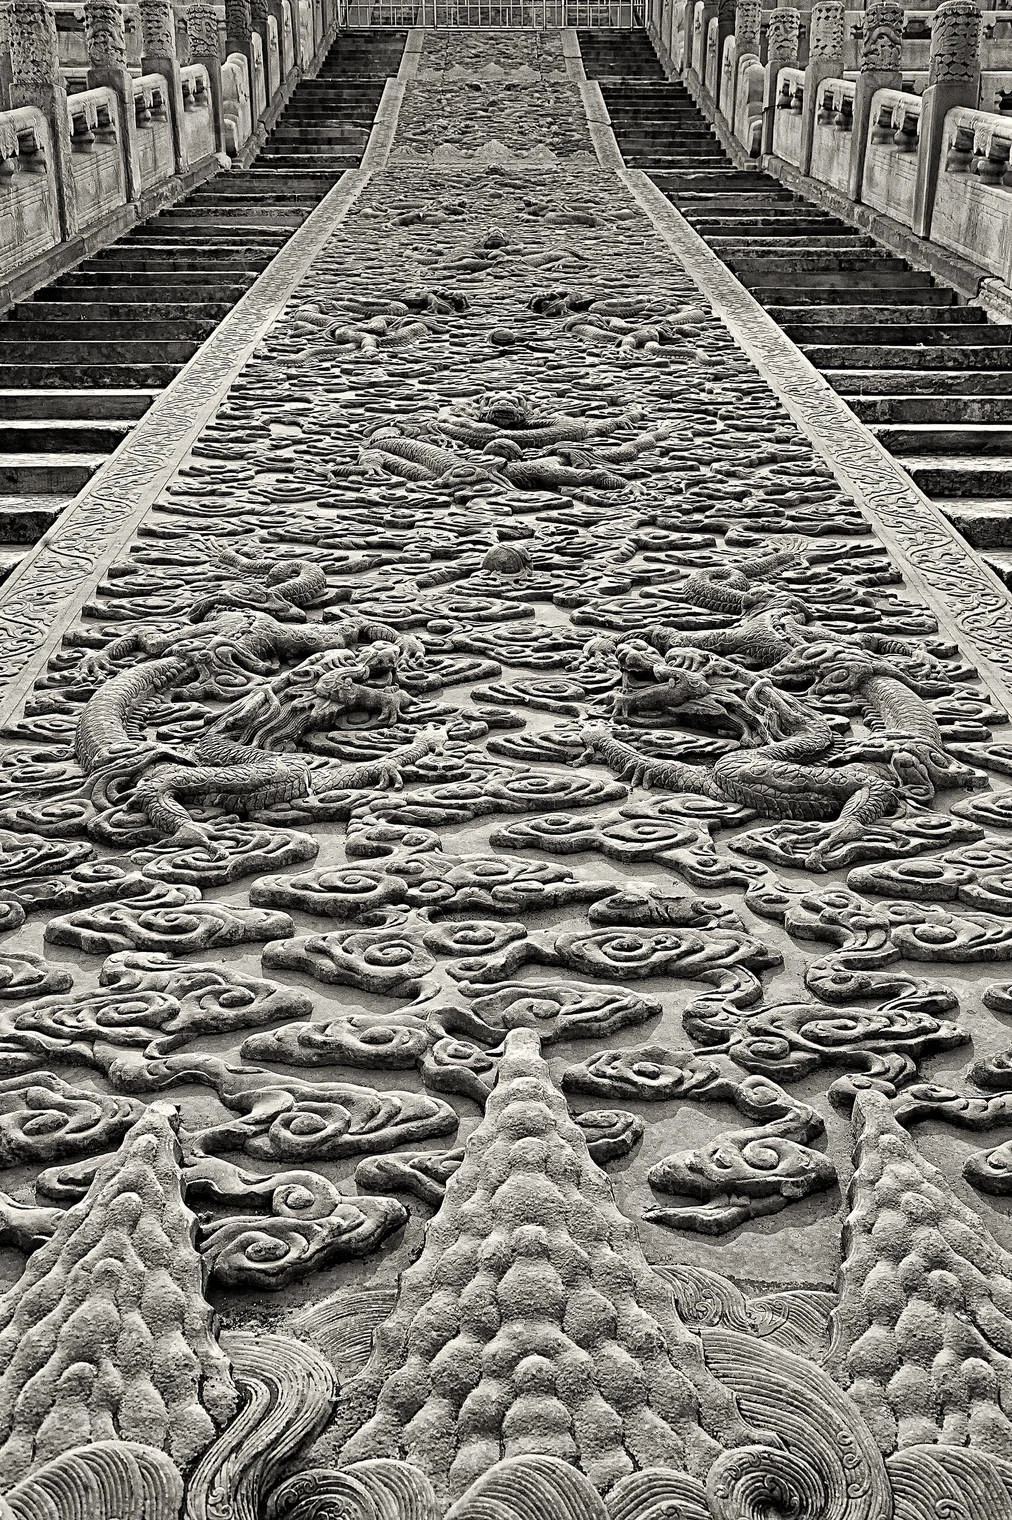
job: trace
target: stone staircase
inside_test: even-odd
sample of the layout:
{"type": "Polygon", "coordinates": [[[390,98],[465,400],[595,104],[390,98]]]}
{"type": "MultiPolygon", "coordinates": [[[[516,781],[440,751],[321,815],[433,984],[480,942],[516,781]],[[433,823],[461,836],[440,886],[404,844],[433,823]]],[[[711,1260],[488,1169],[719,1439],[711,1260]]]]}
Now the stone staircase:
{"type": "Polygon", "coordinates": [[[264,269],[345,170],[360,162],[387,76],[397,72],[407,33],[341,33],[316,77],[302,80],[253,167],[219,175],[14,307],[0,323],[0,581],[63,510],[264,269]]]}
{"type": "Polygon", "coordinates": [[[1012,586],[1012,326],[990,324],[980,310],[961,305],[956,292],[877,245],[871,237],[807,202],[755,167],[735,167],[682,83],[666,83],[646,34],[579,34],[587,76],[598,78],[618,143],[629,167],[642,168],[926,493],[1007,582],[1012,586]]]}

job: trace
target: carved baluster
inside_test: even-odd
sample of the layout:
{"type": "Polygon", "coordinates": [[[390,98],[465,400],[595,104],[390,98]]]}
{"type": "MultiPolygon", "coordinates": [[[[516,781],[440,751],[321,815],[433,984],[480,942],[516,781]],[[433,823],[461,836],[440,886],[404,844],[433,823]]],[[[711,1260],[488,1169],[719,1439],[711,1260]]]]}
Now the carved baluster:
{"type": "Polygon", "coordinates": [[[187,32],[191,62],[202,64],[207,72],[210,83],[215,140],[218,151],[223,154],[225,145],[222,92],[221,59],[217,11],[205,0],[193,0],[186,10],[187,32]]]}
{"type": "Polygon", "coordinates": [[[801,141],[801,172],[806,175],[810,171],[820,85],[825,79],[842,77],[844,60],[845,24],[845,6],[842,0],[821,0],[813,6],[811,14],[809,56],[805,72],[804,100],[801,141]]]}
{"type": "Polygon", "coordinates": [[[701,17],[698,58],[695,49],[695,36],[694,29],[692,34],[691,77],[695,82],[700,92],[705,91],[706,69],[708,50],[708,38],[710,22],[718,13],[718,0],[704,0],[701,17]]]}
{"type": "Polygon", "coordinates": [[[762,153],[772,152],[776,105],[778,93],[778,77],[780,69],[797,67],[799,55],[800,33],[800,11],[794,8],[778,8],[770,14],[767,35],[767,68],[763,118],[762,153]]]}
{"type": "Polygon", "coordinates": [[[165,78],[168,88],[168,112],[172,130],[173,148],[176,170],[182,173],[189,165],[183,130],[184,106],[180,68],[176,52],[175,16],[170,0],[140,0],[139,6],[142,41],[142,73],[157,74],[165,78]]]}
{"type": "Polygon", "coordinates": [[[739,77],[742,67],[742,60],[748,57],[759,58],[761,48],[762,0],[736,0],[734,33],[735,39],[735,63],[730,106],[732,124],[736,119],[739,77]]]}
{"type": "Polygon", "coordinates": [[[931,40],[928,87],[923,94],[913,221],[913,230],[918,236],[929,237],[936,189],[944,148],[945,115],[956,106],[977,107],[980,82],[981,11],[972,0],[944,0],[934,13],[931,40]]]}
{"type": "MultiPolygon", "coordinates": [[[[875,93],[882,88],[899,89],[902,84],[901,62],[904,13],[899,0],[876,0],[866,9],[861,37],[860,71],[853,104],[853,135],[849,181],[849,196],[855,202],[861,201],[864,169],[871,124],[872,103],[875,93]]],[[[875,134],[880,130],[877,124],[872,134],[873,140],[880,140],[875,134]]]]}
{"type": "Polygon", "coordinates": [[[57,197],[62,237],[66,240],[76,235],[78,224],[77,212],[72,190],[70,127],[66,92],[60,75],[57,32],[54,13],[46,0],[12,0],[7,13],[10,39],[11,74],[10,103],[12,107],[27,105],[37,107],[47,118],[52,138],[57,197]]]}
{"type": "Polygon", "coordinates": [[[126,38],[123,11],[119,0],[85,0],[85,28],[89,57],[89,84],[91,88],[109,87],[117,97],[121,130],[120,140],[126,172],[126,192],[128,201],[138,200],[141,189],[138,132],[132,77],[127,68],[126,38]]]}

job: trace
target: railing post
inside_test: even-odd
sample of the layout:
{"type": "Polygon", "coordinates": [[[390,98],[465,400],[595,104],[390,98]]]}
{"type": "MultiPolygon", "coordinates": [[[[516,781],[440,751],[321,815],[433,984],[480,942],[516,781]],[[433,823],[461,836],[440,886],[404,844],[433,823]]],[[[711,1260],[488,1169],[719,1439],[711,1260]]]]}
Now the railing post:
{"type": "Polygon", "coordinates": [[[168,99],[176,173],[184,172],[189,163],[183,127],[184,113],[180,66],[176,54],[175,18],[170,0],[139,0],[139,6],[142,40],[142,73],[147,74],[158,74],[166,79],[169,95],[168,99]]]}
{"type": "Polygon", "coordinates": [[[10,93],[12,78],[10,51],[10,28],[8,0],[0,0],[0,110],[8,110],[11,104],[10,93]]]}
{"type": "Polygon", "coordinates": [[[802,124],[800,170],[806,176],[810,171],[816,122],[819,110],[819,90],[824,80],[842,75],[844,59],[845,29],[845,6],[842,0],[818,0],[811,10],[809,52],[805,73],[802,124]]]}
{"type": "Polygon", "coordinates": [[[225,152],[222,79],[217,13],[207,0],[193,0],[186,11],[186,17],[191,61],[204,66],[208,74],[216,149],[221,153],[225,152]]]}
{"type": "Polygon", "coordinates": [[[34,106],[47,118],[52,139],[57,197],[62,241],[68,241],[77,234],[78,224],[73,188],[70,130],[66,93],[60,76],[57,32],[54,13],[46,0],[12,0],[8,13],[12,75],[10,102],[12,107],[34,106]]]}
{"type": "Polygon", "coordinates": [[[121,143],[126,172],[126,197],[128,202],[138,200],[140,193],[140,168],[138,152],[136,110],[132,78],[127,67],[124,16],[119,0],[85,0],[85,27],[89,58],[89,84],[91,88],[108,87],[115,93],[119,104],[121,143]]]}
{"type": "Polygon", "coordinates": [[[763,10],[762,0],[736,0],[735,11],[735,66],[732,84],[731,119],[732,128],[736,120],[738,78],[741,59],[747,55],[761,56],[761,30],[763,10]]]}
{"type": "Polygon", "coordinates": [[[761,152],[765,155],[772,152],[778,93],[778,76],[781,69],[797,67],[799,52],[800,30],[800,11],[795,8],[778,7],[769,16],[767,38],[767,67],[765,87],[761,152]]]}
{"type": "Polygon", "coordinates": [[[226,58],[233,53],[238,53],[246,59],[249,82],[251,110],[254,111],[255,89],[255,59],[252,41],[253,29],[252,7],[251,0],[225,0],[226,43],[225,48],[226,58]]]}
{"type": "Polygon", "coordinates": [[[871,126],[871,109],[874,96],[879,89],[900,89],[902,85],[902,36],[904,20],[903,5],[897,0],[872,0],[864,14],[859,75],[855,90],[851,157],[848,189],[850,200],[858,204],[862,197],[864,168],[871,126]]]}
{"type": "Polygon", "coordinates": [[[928,85],[923,95],[912,230],[920,237],[929,237],[941,158],[944,148],[944,123],[948,111],[958,106],[977,107],[980,82],[980,47],[982,32],[982,12],[972,0],[944,0],[933,14],[928,85]]]}

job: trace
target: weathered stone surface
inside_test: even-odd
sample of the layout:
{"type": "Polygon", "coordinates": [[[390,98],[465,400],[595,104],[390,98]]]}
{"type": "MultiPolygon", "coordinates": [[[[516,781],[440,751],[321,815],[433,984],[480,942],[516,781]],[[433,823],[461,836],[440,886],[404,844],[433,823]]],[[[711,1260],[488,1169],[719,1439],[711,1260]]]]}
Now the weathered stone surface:
{"type": "Polygon", "coordinates": [[[879,534],[757,372],[625,180],[595,161],[558,35],[442,33],[425,40],[388,162],[363,171],[291,300],[123,545],[97,551],[84,605],[7,725],[0,775],[0,1273],[0,1509],[34,1515],[53,1485],[76,1483],[108,1520],[133,1486],[155,1520],[223,1513],[408,1519],[717,1520],[778,1512],[814,1520],[910,1520],[970,1493],[982,1520],[1005,1520],[1012,1488],[1009,1398],[1012,1085],[1008,1029],[1012,912],[1007,693],[910,576],[902,524],[879,534]]]}

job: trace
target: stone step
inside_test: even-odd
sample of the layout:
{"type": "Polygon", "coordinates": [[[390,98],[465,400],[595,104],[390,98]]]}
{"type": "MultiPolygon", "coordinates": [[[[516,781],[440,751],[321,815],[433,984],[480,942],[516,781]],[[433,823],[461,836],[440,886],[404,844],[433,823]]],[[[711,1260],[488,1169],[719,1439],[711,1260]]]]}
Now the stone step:
{"type": "Polygon", "coordinates": [[[1012,424],[1012,378],[1009,379],[1005,394],[990,396],[976,396],[971,394],[859,396],[848,397],[848,403],[859,419],[878,429],[876,425],[895,426],[925,424],[952,424],[961,431],[980,425],[1012,424]]]}
{"type": "Polygon", "coordinates": [[[852,324],[809,321],[804,323],[782,324],[783,329],[792,340],[806,350],[812,345],[847,344],[863,347],[882,344],[920,349],[943,347],[992,347],[1010,340],[995,336],[1004,330],[991,324],[912,323],[852,324]]]}
{"type": "Polygon", "coordinates": [[[30,342],[20,339],[0,345],[0,366],[34,365],[43,362],[47,369],[60,369],[64,373],[69,365],[112,366],[125,364],[137,369],[152,362],[163,368],[174,364],[177,370],[202,346],[196,339],[165,340],[158,345],[158,354],[152,354],[152,345],[135,338],[109,345],[109,340],[85,340],[68,337],[57,341],[34,339],[30,342]]]}
{"type": "MultiPolygon", "coordinates": [[[[897,456],[941,455],[950,457],[1012,455],[1012,425],[1004,425],[999,422],[971,425],[962,420],[957,422],[928,422],[912,424],[878,426],[873,430],[884,446],[897,456]]],[[[1007,485],[1012,496],[1012,476],[1007,485]]]]}
{"type": "Polygon", "coordinates": [[[271,155],[269,161],[280,167],[290,168],[299,163],[311,163],[319,170],[326,170],[331,173],[335,181],[345,172],[358,167],[361,158],[360,154],[347,155],[339,158],[332,155],[321,154],[317,155],[304,154],[296,158],[279,153],[271,155]]]}
{"type": "Polygon", "coordinates": [[[863,281],[848,282],[848,288],[813,286],[799,278],[798,284],[792,287],[765,285],[750,279],[749,288],[776,320],[789,320],[817,308],[820,321],[832,320],[836,312],[875,310],[878,321],[893,321],[892,313],[882,308],[908,309],[921,315],[925,306],[932,306],[932,320],[951,320],[944,312],[971,310],[957,305],[954,291],[943,287],[909,285],[905,282],[894,286],[869,286],[863,281]],[[848,303],[857,295],[862,303],[860,307],[848,303]],[[802,293],[805,298],[805,306],[795,304],[802,293]]]}
{"type": "MultiPolygon", "coordinates": [[[[203,254],[203,262],[197,262],[197,250],[191,250],[191,260],[185,263],[180,254],[163,258],[155,251],[115,245],[46,288],[60,289],[79,280],[82,284],[115,285],[128,283],[136,290],[160,289],[168,287],[185,288],[195,282],[204,285],[220,276],[227,279],[229,286],[241,284],[245,288],[268,262],[269,258],[244,263],[236,260],[213,260],[209,254],[203,254]]],[[[147,292],[142,299],[151,299],[147,292]]]]}
{"type": "Polygon", "coordinates": [[[898,461],[925,493],[931,497],[952,500],[966,498],[1003,500],[1012,514],[1012,451],[987,457],[965,458],[917,454],[897,455],[898,461]]]}
{"type": "Polygon", "coordinates": [[[765,257],[767,252],[774,257],[783,257],[788,251],[800,253],[809,260],[821,258],[824,263],[836,263],[835,259],[827,259],[826,254],[839,252],[848,253],[875,250],[876,256],[881,257],[870,236],[852,231],[839,233],[821,233],[816,236],[797,236],[786,234],[780,237],[714,236],[706,239],[710,247],[729,262],[739,256],[765,257]]]}
{"type": "Polygon", "coordinates": [[[84,452],[78,453],[21,453],[0,451],[0,492],[30,495],[72,495],[81,489],[106,459],[107,453],[84,452]]]}
{"type": "Polygon", "coordinates": [[[876,249],[859,247],[851,249],[840,249],[833,261],[834,267],[832,274],[826,266],[825,254],[815,251],[794,250],[789,254],[783,249],[763,253],[757,250],[735,255],[724,252],[722,260],[751,289],[753,274],[778,275],[796,275],[799,281],[806,281],[810,273],[818,273],[827,285],[835,278],[838,287],[840,274],[868,272],[874,284],[900,283],[906,276],[906,271],[876,249]]]}
{"type": "MultiPolygon", "coordinates": [[[[937,344],[914,349],[885,345],[852,345],[845,347],[825,345],[799,345],[814,367],[824,371],[850,369],[900,369],[908,363],[912,369],[930,369],[945,373],[962,370],[1009,370],[1012,354],[1007,342],[993,343],[978,346],[937,344]]],[[[991,327],[987,330],[990,335],[1003,329],[991,327]]]]}
{"type": "Polygon", "coordinates": [[[295,229],[304,221],[311,207],[293,205],[269,206],[257,203],[256,199],[244,197],[234,203],[217,203],[207,207],[187,201],[186,205],[169,212],[163,212],[158,220],[158,227],[176,232],[180,228],[193,229],[200,235],[210,232],[214,237],[220,234],[234,237],[239,230],[247,228],[259,237],[275,235],[286,229],[295,229]]]}
{"type": "Polygon", "coordinates": [[[761,242],[793,238],[798,239],[815,237],[821,246],[827,237],[848,239],[855,235],[846,223],[833,219],[813,218],[806,220],[793,213],[781,219],[759,216],[751,217],[739,215],[722,219],[691,216],[687,218],[696,231],[709,243],[715,245],[716,241],[729,239],[736,242],[745,242],[757,239],[761,242]]]}
{"type": "Polygon", "coordinates": [[[956,395],[1001,396],[1012,390],[1012,378],[1005,367],[994,370],[931,370],[920,368],[884,368],[870,373],[865,370],[827,367],[823,371],[824,377],[839,393],[846,396],[875,397],[905,394],[931,397],[956,395]]]}
{"type": "Polygon", "coordinates": [[[209,302],[167,302],[137,301],[130,303],[129,319],[125,319],[119,301],[105,301],[86,298],[60,301],[44,298],[19,304],[11,308],[10,317],[15,321],[57,323],[77,327],[84,324],[115,323],[128,329],[134,323],[141,322],[158,330],[159,323],[178,330],[180,324],[197,323],[211,331],[233,306],[235,301],[209,302]]]}
{"type": "Polygon", "coordinates": [[[222,244],[217,251],[210,247],[193,245],[181,240],[174,243],[118,244],[108,251],[111,256],[100,268],[139,268],[152,273],[177,270],[186,277],[203,277],[217,269],[222,270],[231,278],[240,273],[259,273],[272,259],[280,246],[252,247],[241,242],[222,244]]]}
{"type": "Polygon", "coordinates": [[[986,498],[951,499],[935,496],[934,503],[975,549],[1012,549],[1012,502],[986,498]]]}
{"type": "Polygon", "coordinates": [[[173,361],[160,354],[157,360],[146,358],[120,357],[119,352],[108,358],[101,358],[95,352],[97,345],[92,346],[91,357],[81,357],[74,360],[54,354],[45,344],[17,345],[26,353],[15,355],[0,348],[0,389],[19,388],[33,389],[54,387],[62,391],[78,384],[87,389],[125,388],[165,389],[197,345],[180,345],[190,349],[183,358],[173,361]]]}
{"type": "Polygon", "coordinates": [[[64,349],[109,345],[110,350],[129,345],[161,356],[167,347],[173,351],[164,357],[175,358],[183,345],[192,353],[213,331],[218,324],[213,320],[152,321],[144,324],[142,336],[134,324],[120,320],[110,321],[77,320],[70,323],[45,320],[45,305],[40,303],[38,320],[10,320],[0,325],[0,343],[5,354],[16,357],[15,351],[29,344],[45,343],[59,354],[64,349]]]}
{"type": "Polygon", "coordinates": [[[34,391],[25,389],[0,390],[0,420],[37,419],[49,421],[88,421],[111,420],[117,425],[138,420],[160,392],[156,390],[93,390],[79,389],[34,391]]]}
{"type": "Polygon", "coordinates": [[[26,546],[34,544],[59,516],[73,498],[72,494],[40,493],[29,495],[12,492],[0,494],[0,541],[6,549],[10,546],[26,546]]]}
{"type": "Polygon", "coordinates": [[[285,228],[274,229],[271,225],[253,225],[244,220],[226,224],[216,224],[193,217],[189,222],[173,226],[162,223],[142,224],[134,229],[121,246],[125,248],[163,248],[167,250],[184,249],[189,253],[195,242],[206,246],[203,251],[249,250],[255,254],[270,256],[288,241],[291,232],[285,228]]]}
{"type": "Polygon", "coordinates": [[[27,551],[25,546],[15,546],[0,542],[0,585],[7,581],[25,557],[27,551]]]}
{"type": "Polygon", "coordinates": [[[312,188],[300,189],[274,189],[261,186],[221,188],[213,194],[203,189],[192,192],[185,203],[190,207],[201,207],[206,206],[222,209],[243,208],[248,210],[261,204],[268,195],[273,203],[299,209],[311,210],[322,196],[312,188]]]}
{"type": "Polygon", "coordinates": [[[981,557],[1006,585],[1012,589],[1012,549],[1005,550],[998,549],[983,552],[981,557]]]}
{"type": "Polygon", "coordinates": [[[70,453],[83,456],[89,454],[98,455],[110,453],[132,429],[133,423],[128,419],[63,420],[47,418],[0,421],[0,454],[60,455],[70,453]]]}
{"type": "MultiPolygon", "coordinates": [[[[814,327],[837,333],[852,327],[864,332],[871,328],[903,329],[905,339],[907,331],[926,327],[924,306],[917,304],[890,303],[853,305],[777,306],[764,303],[767,311],[779,325],[791,331],[814,327]]],[[[930,328],[974,328],[986,326],[985,314],[978,308],[954,305],[932,309],[930,328]]]]}
{"type": "Polygon", "coordinates": [[[88,282],[70,277],[66,278],[34,294],[33,301],[60,307],[83,306],[90,305],[96,314],[113,313],[126,304],[130,306],[130,319],[144,320],[143,313],[152,313],[159,308],[176,314],[194,310],[201,316],[216,311],[222,316],[242,297],[252,280],[244,284],[170,284],[171,300],[157,301],[159,290],[168,295],[165,281],[139,282],[133,285],[124,281],[88,282]]]}

